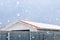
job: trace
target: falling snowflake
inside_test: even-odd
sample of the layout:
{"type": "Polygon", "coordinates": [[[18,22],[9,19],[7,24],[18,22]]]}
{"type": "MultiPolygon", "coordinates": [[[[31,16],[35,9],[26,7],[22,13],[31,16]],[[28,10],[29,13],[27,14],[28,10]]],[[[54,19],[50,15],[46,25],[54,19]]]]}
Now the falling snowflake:
{"type": "Polygon", "coordinates": [[[0,22],[1,25],[3,23],[1,22],[0,22]]]}
{"type": "Polygon", "coordinates": [[[60,20],[58,19],[60,18],[56,18],[56,21],[60,20]]]}
{"type": "Polygon", "coordinates": [[[33,35],[32,38],[35,38],[33,35]]]}
{"type": "Polygon", "coordinates": [[[51,32],[47,31],[47,35],[48,34],[51,32]]]}
{"type": "Polygon", "coordinates": [[[17,35],[20,37],[21,37],[21,35],[17,35]]]}
{"type": "Polygon", "coordinates": [[[10,20],[7,21],[10,22],[10,20]]]}
{"type": "Polygon", "coordinates": [[[18,12],[17,16],[19,17],[20,15],[18,12]]]}
{"type": "Polygon", "coordinates": [[[3,3],[1,1],[0,5],[3,6],[3,3]]]}
{"type": "Polygon", "coordinates": [[[18,4],[21,2],[17,1],[17,5],[18,4]]]}
{"type": "Polygon", "coordinates": [[[57,13],[59,13],[59,10],[57,10],[57,13]]]}

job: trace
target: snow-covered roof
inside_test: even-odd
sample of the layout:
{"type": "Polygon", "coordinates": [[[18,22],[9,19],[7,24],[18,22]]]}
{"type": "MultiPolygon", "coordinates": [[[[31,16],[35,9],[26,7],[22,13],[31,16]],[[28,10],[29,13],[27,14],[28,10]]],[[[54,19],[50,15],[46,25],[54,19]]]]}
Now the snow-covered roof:
{"type": "Polygon", "coordinates": [[[56,25],[49,24],[41,23],[33,22],[29,21],[19,20],[22,21],[24,23],[31,25],[37,28],[38,29],[49,29],[56,30],[60,30],[60,26],[56,25]]]}
{"type": "Polygon", "coordinates": [[[24,24],[28,25],[33,28],[38,29],[48,29],[52,30],[50,29],[55,30],[60,30],[60,26],[56,25],[47,24],[43,23],[40,23],[28,21],[23,20],[20,20],[13,22],[7,25],[3,28],[0,29],[7,29],[11,28],[11,26],[16,24],[20,22],[24,24]]]}

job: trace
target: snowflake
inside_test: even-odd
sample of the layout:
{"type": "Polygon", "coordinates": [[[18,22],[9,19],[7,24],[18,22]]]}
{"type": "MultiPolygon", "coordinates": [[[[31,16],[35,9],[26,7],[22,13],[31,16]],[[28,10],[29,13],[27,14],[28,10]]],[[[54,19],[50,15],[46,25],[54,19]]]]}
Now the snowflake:
{"type": "Polygon", "coordinates": [[[21,35],[17,35],[20,37],[21,37],[21,35]]]}
{"type": "Polygon", "coordinates": [[[0,22],[1,25],[3,23],[1,22],[0,22]]]}
{"type": "Polygon", "coordinates": [[[60,18],[56,18],[57,22],[59,19],[60,18]]]}
{"type": "Polygon", "coordinates": [[[51,32],[47,31],[47,35],[48,34],[51,32]]]}
{"type": "Polygon", "coordinates": [[[0,5],[2,6],[3,4],[1,1],[0,5]]]}
{"type": "Polygon", "coordinates": [[[21,2],[17,1],[17,5],[18,4],[21,2]]]}
{"type": "Polygon", "coordinates": [[[59,13],[59,10],[57,10],[57,13],[59,13]]]}
{"type": "Polygon", "coordinates": [[[33,35],[32,38],[35,38],[33,35]]]}
{"type": "Polygon", "coordinates": [[[10,20],[7,21],[10,22],[10,20]]]}
{"type": "Polygon", "coordinates": [[[18,12],[17,16],[19,17],[20,15],[18,12]]]}

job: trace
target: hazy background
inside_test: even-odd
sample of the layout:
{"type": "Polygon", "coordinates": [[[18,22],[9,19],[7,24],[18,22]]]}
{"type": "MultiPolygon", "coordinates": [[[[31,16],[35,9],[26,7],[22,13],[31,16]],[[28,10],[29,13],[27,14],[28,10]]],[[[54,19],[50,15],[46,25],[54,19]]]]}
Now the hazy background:
{"type": "Polygon", "coordinates": [[[51,24],[60,25],[60,0],[0,0],[0,26],[3,26],[7,24],[16,20],[22,20],[20,19],[25,20],[27,20],[37,22],[41,22],[39,23],[43,22],[41,23],[47,23],[51,24]]]}

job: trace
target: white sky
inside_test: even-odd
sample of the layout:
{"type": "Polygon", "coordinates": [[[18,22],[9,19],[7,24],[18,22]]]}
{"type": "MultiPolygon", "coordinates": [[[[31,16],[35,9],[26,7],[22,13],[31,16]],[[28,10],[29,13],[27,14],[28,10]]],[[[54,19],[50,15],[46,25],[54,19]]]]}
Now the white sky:
{"type": "Polygon", "coordinates": [[[9,23],[9,22],[12,22],[16,20],[18,20],[18,19],[21,20],[22,18],[23,20],[30,20],[30,21],[35,21],[35,22],[43,22],[43,23],[49,23],[50,24],[60,25],[60,0],[0,0],[0,18],[1,20],[0,20],[1,22],[0,22],[0,26],[3,26],[9,23]],[[9,19],[9,20],[8,20],[9,19]],[[1,24],[2,23],[2,24],[1,24]]]}

